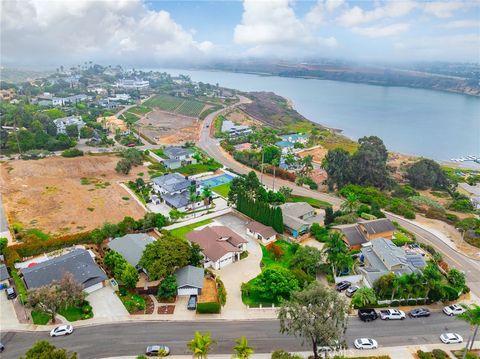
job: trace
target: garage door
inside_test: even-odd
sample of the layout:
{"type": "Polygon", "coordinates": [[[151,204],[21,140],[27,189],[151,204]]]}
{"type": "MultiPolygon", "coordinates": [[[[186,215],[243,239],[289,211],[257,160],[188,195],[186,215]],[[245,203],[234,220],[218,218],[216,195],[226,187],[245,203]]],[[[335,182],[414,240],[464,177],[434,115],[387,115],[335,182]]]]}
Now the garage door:
{"type": "Polygon", "coordinates": [[[178,295],[181,296],[194,295],[198,295],[198,289],[196,288],[178,288],[178,295]]]}
{"type": "Polygon", "coordinates": [[[231,256],[227,258],[220,261],[220,268],[222,268],[229,264],[233,263],[233,256],[231,256]]]}
{"type": "Polygon", "coordinates": [[[103,282],[101,282],[97,284],[84,289],[85,292],[90,293],[91,293],[96,290],[103,288],[103,282]]]}

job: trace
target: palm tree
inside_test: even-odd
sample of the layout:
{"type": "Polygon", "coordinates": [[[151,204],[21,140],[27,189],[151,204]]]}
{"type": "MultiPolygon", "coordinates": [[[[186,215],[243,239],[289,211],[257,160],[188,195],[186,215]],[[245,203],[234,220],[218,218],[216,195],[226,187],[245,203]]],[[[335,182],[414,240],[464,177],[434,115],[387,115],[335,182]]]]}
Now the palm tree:
{"type": "Polygon", "coordinates": [[[377,298],[375,292],[372,288],[364,287],[362,287],[356,291],[352,299],[352,303],[356,306],[360,308],[366,307],[377,303],[377,298]]]}
{"type": "Polygon", "coordinates": [[[347,213],[351,213],[355,212],[358,208],[359,204],[358,196],[352,193],[349,193],[346,198],[346,200],[342,203],[340,207],[342,211],[347,213]]]}
{"type": "Polygon", "coordinates": [[[211,340],[210,332],[206,332],[203,336],[199,331],[196,331],[194,337],[191,341],[187,343],[187,348],[193,352],[193,357],[200,359],[206,359],[208,355],[212,348],[212,345],[217,342],[211,340]]]}
{"type": "Polygon", "coordinates": [[[310,174],[313,169],[313,157],[312,155],[308,155],[304,157],[303,157],[302,161],[303,167],[303,172],[306,174],[310,174]]]}
{"type": "Polygon", "coordinates": [[[271,163],[273,167],[273,184],[272,189],[273,187],[273,192],[275,192],[275,180],[276,172],[276,168],[279,164],[279,160],[276,158],[274,158],[271,162],[271,163]]]}
{"type": "Polygon", "coordinates": [[[248,341],[245,336],[243,336],[235,341],[236,345],[232,348],[235,352],[235,354],[231,357],[234,358],[243,359],[247,359],[252,355],[254,354],[254,350],[250,345],[249,347],[248,341]]]}
{"type": "Polygon", "coordinates": [[[468,350],[472,350],[475,339],[477,335],[480,324],[480,306],[475,304],[474,304],[469,307],[467,307],[465,312],[456,317],[463,320],[472,326],[475,326],[474,332],[472,338],[467,343],[463,355],[463,359],[465,359],[468,350]]]}
{"type": "Polygon", "coordinates": [[[202,194],[204,201],[205,204],[208,205],[210,204],[210,199],[212,195],[212,192],[210,186],[204,186],[202,190],[202,194]]]}

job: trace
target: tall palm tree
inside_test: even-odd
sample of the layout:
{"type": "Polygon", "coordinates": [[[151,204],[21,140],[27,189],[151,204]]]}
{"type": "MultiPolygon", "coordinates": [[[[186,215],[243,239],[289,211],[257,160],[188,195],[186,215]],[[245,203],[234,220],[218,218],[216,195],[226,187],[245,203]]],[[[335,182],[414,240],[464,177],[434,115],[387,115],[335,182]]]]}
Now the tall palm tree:
{"type": "Polygon", "coordinates": [[[349,193],[346,198],[346,199],[341,205],[340,209],[344,212],[348,213],[352,213],[356,211],[358,209],[359,203],[358,196],[352,193],[349,193]]]}
{"type": "Polygon", "coordinates": [[[279,164],[279,160],[276,158],[274,158],[271,162],[271,163],[273,167],[273,191],[275,191],[275,182],[276,172],[276,168],[279,164]]]}
{"type": "Polygon", "coordinates": [[[212,345],[217,342],[211,340],[210,332],[206,332],[203,336],[199,331],[196,331],[194,337],[191,341],[187,343],[187,348],[193,352],[193,357],[199,359],[206,359],[208,355],[212,348],[212,345]]]}
{"type": "Polygon", "coordinates": [[[372,288],[364,287],[362,287],[356,291],[352,299],[352,303],[353,303],[359,307],[366,307],[377,303],[377,298],[375,292],[372,288]]]}
{"type": "Polygon", "coordinates": [[[252,355],[254,354],[254,350],[253,347],[249,346],[248,341],[245,336],[242,336],[242,337],[238,339],[234,342],[237,344],[233,347],[235,354],[231,357],[235,358],[242,359],[247,359],[252,355]]]}
{"type": "Polygon", "coordinates": [[[463,358],[465,359],[468,350],[472,350],[475,339],[477,335],[480,324],[480,306],[475,304],[474,304],[469,307],[465,309],[467,310],[456,318],[463,320],[472,326],[475,326],[474,332],[472,337],[469,342],[468,340],[465,348],[465,352],[463,354],[463,358]]]}
{"type": "Polygon", "coordinates": [[[202,194],[205,206],[210,204],[210,197],[212,196],[212,192],[210,186],[204,186],[202,190],[202,194]]]}

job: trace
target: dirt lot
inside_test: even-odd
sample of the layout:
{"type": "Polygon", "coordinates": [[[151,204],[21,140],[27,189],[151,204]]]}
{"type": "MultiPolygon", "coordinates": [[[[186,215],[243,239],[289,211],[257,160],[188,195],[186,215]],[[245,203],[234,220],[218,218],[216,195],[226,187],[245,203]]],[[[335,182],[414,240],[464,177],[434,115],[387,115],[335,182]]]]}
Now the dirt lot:
{"type": "Polygon", "coordinates": [[[302,158],[308,155],[312,155],[313,157],[313,162],[321,164],[321,163],[323,159],[326,155],[328,151],[328,150],[323,147],[319,145],[315,147],[314,148],[301,151],[299,154],[302,158]]]}
{"type": "Polygon", "coordinates": [[[159,110],[155,110],[142,117],[136,124],[140,132],[149,138],[154,142],[165,145],[172,144],[183,143],[187,141],[197,141],[199,137],[200,127],[201,122],[195,118],[171,113],[159,110]]]}
{"type": "Polygon", "coordinates": [[[225,117],[229,120],[237,124],[249,126],[253,126],[260,127],[264,125],[261,122],[254,119],[242,111],[238,109],[234,109],[226,114],[225,117]]]}
{"type": "Polygon", "coordinates": [[[217,290],[215,280],[207,278],[204,279],[204,284],[201,295],[199,296],[198,301],[200,303],[210,302],[214,302],[217,301],[217,290]]]}
{"type": "Polygon", "coordinates": [[[117,156],[86,156],[74,158],[53,157],[35,161],[11,161],[0,164],[0,185],[6,212],[11,225],[16,222],[21,223],[26,228],[37,228],[46,233],[57,234],[74,233],[96,228],[107,222],[116,223],[126,216],[130,216],[137,219],[144,215],[144,210],[128,194],[117,182],[135,178],[137,173],[146,170],[141,166],[134,168],[128,177],[116,173],[114,169],[118,160],[117,156]]]}

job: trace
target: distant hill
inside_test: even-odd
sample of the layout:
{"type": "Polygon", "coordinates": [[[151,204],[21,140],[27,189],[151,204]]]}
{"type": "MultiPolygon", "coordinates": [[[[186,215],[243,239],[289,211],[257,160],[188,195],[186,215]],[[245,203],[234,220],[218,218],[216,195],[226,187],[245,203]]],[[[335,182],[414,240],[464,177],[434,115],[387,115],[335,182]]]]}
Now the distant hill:
{"type": "Polygon", "coordinates": [[[0,68],[0,77],[1,81],[15,84],[32,80],[45,77],[55,72],[53,71],[41,71],[21,69],[5,68],[0,68]]]}

